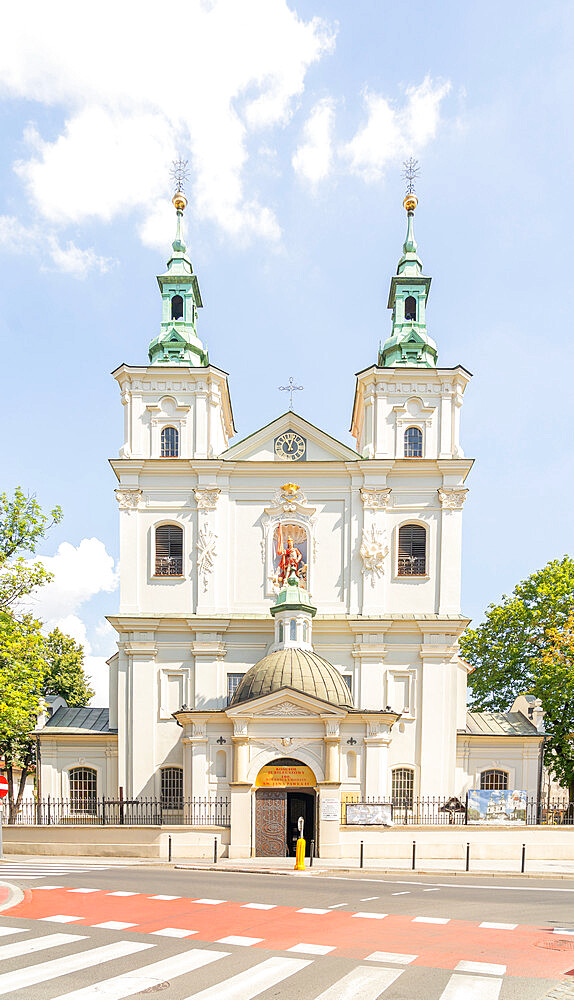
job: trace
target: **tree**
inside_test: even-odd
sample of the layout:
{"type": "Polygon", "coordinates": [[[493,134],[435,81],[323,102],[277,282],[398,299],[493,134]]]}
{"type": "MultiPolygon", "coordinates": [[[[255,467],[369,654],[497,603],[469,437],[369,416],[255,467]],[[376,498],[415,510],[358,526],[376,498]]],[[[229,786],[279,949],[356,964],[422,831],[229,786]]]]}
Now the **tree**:
{"type": "Polygon", "coordinates": [[[571,611],[564,623],[547,631],[547,643],[535,666],[533,691],[541,700],[546,713],[545,720],[547,739],[545,750],[546,762],[561,783],[568,788],[570,801],[574,803],[574,611],[571,611]]]}
{"type": "MultiPolygon", "coordinates": [[[[557,776],[565,779],[569,773],[571,752],[566,733],[574,733],[574,697],[568,697],[565,675],[565,653],[558,656],[561,641],[567,642],[568,629],[574,603],[574,559],[566,555],[560,560],[554,560],[516,586],[511,596],[504,595],[501,604],[488,606],[485,621],[475,629],[468,629],[460,639],[461,654],[475,669],[470,675],[471,707],[480,710],[507,711],[518,693],[531,693],[541,698],[545,716],[545,726],[550,736],[545,749],[545,761],[557,776]]],[[[574,800],[574,786],[568,777],[567,782],[574,800]]]]}
{"type": "Polygon", "coordinates": [[[46,516],[34,497],[23,493],[20,488],[16,488],[12,499],[6,494],[0,494],[0,612],[11,612],[22,598],[38,587],[50,581],[52,577],[41,562],[29,563],[17,552],[35,553],[37,545],[51,526],[60,522],[63,516],[60,507],[55,507],[46,516]]]}
{"type": "Polygon", "coordinates": [[[84,672],[84,651],[82,645],[56,628],[48,636],[45,641],[46,651],[46,669],[43,677],[42,692],[44,696],[61,695],[70,707],[85,706],[94,695],[94,690],[90,687],[84,672]]]}

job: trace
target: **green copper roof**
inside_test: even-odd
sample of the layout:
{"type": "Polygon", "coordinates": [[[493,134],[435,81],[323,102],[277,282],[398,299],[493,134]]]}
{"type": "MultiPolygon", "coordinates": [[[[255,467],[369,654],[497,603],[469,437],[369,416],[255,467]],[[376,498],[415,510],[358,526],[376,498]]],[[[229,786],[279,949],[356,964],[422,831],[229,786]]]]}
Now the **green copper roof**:
{"type": "Polygon", "coordinates": [[[338,671],[327,661],[316,653],[297,648],[287,648],[269,654],[249,669],[238,686],[231,702],[231,707],[264,696],[288,687],[343,708],[352,708],[352,698],[349,688],[338,671]]]}
{"type": "Polygon", "coordinates": [[[296,573],[293,569],[290,576],[277,595],[274,606],[270,609],[270,613],[274,615],[281,611],[288,610],[301,610],[308,611],[313,618],[317,611],[316,607],[312,605],[309,592],[303,587],[296,573]]]}
{"type": "Polygon", "coordinates": [[[167,271],[157,277],[162,297],[163,309],[160,335],[151,341],[149,348],[149,359],[151,365],[184,365],[194,367],[200,367],[209,365],[208,355],[197,335],[197,310],[203,306],[198,281],[192,266],[182,234],[183,211],[187,203],[184,195],[179,192],[174,198],[177,215],[177,225],[176,236],[172,244],[173,253],[167,264],[167,271]]]}
{"type": "Polygon", "coordinates": [[[429,336],[426,329],[426,306],[431,282],[431,278],[422,273],[422,262],[417,253],[417,246],[414,234],[414,212],[417,202],[416,196],[410,195],[405,198],[404,204],[407,211],[407,232],[403,248],[403,253],[399,261],[396,275],[392,277],[388,305],[393,310],[392,319],[392,333],[379,350],[378,365],[385,367],[436,367],[437,355],[436,343],[429,336]]]}

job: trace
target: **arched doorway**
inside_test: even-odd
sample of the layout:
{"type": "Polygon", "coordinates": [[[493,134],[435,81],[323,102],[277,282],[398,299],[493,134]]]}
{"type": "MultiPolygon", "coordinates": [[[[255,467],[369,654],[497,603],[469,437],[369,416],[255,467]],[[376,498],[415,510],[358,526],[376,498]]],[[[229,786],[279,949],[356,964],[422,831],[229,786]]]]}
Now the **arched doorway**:
{"type": "Polygon", "coordinates": [[[255,810],[255,847],[257,856],[279,856],[294,855],[298,831],[298,819],[302,816],[304,820],[304,835],[308,848],[315,834],[315,792],[316,778],[312,770],[301,761],[291,758],[277,758],[262,768],[256,777],[255,810]]]}

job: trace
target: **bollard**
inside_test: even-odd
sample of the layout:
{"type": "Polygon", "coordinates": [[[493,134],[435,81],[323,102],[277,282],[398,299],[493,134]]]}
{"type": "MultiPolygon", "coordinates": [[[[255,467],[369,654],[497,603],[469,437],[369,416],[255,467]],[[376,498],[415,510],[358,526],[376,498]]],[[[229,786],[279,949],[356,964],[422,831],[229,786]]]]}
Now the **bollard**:
{"type": "Polygon", "coordinates": [[[216,864],[218,859],[218,846],[217,837],[215,837],[214,840],[213,863],[216,864]]]}
{"type": "Polygon", "coordinates": [[[526,844],[522,844],[521,868],[521,873],[525,873],[526,848],[526,844]]]}
{"type": "Polygon", "coordinates": [[[416,860],[416,842],[417,841],[413,840],[412,845],[412,868],[413,872],[415,870],[416,860]]]}
{"type": "Polygon", "coordinates": [[[470,861],[470,844],[471,843],[467,842],[466,849],[466,864],[465,871],[467,872],[469,871],[470,861]]]}
{"type": "Polygon", "coordinates": [[[362,869],[364,866],[364,844],[362,839],[360,842],[360,863],[359,867],[362,869]]]}
{"type": "Polygon", "coordinates": [[[172,862],[172,839],[171,835],[169,836],[168,837],[168,862],[172,862]]]}
{"type": "Polygon", "coordinates": [[[310,842],[309,861],[309,867],[313,866],[314,851],[315,843],[313,838],[310,842]]]}
{"type": "Polygon", "coordinates": [[[305,871],[305,855],[306,843],[304,839],[301,837],[297,839],[296,846],[296,862],[293,870],[300,871],[305,871]]]}

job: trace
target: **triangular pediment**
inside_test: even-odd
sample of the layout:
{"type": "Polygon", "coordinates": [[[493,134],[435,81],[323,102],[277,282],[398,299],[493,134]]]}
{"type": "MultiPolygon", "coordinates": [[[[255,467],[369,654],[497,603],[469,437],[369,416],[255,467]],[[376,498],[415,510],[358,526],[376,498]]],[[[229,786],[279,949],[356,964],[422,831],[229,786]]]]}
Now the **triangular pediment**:
{"type": "Polygon", "coordinates": [[[252,718],[271,718],[314,719],[328,717],[343,718],[348,714],[346,710],[317,698],[308,695],[289,687],[285,687],[270,694],[230,707],[225,711],[228,717],[234,719],[247,717],[252,718]]]}
{"type": "Polygon", "coordinates": [[[269,424],[261,428],[223,452],[219,457],[224,460],[235,461],[254,461],[273,462],[286,468],[296,466],[299,462],[312,461],[326,462],[359,460],[360,456],[350,447],[334,438],[299,415],[291,411],[287,411],[269,424]]]}

